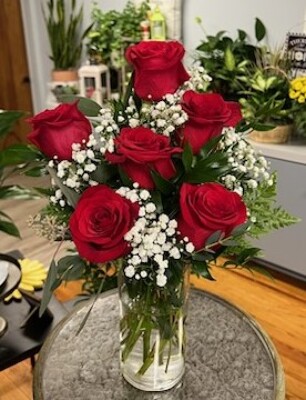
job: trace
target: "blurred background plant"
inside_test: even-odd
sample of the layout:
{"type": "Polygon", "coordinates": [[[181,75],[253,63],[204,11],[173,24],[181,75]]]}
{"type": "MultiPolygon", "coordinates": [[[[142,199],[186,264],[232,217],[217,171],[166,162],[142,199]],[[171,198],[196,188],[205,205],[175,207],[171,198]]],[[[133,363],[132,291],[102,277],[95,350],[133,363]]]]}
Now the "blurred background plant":
{"type": "Polygon", "coordinates": [[[247,89],[245,80],[245,76],[254,70],[257,58],[260,57],[266,46],[260,44],[266,36],[266,28],[260,19],[256,18],[255,25],[255,35],[257,42],[254,46],[245,31],[241,29],[237,29],[237,37],[234,39],[227,35],[225,31],[220,31],[213,35],[206,34],[201,18],[197,18],[196,21],[202,28],[205,38],[196,49],[195,59],[199,61],[209,75],[213,78],[208,89],[214,92],[221,93],[226,100],[238,101],[240,97],[240,92],[247,89]]]}
{"type": "MultiPolygon", "coordinates": [[[[24,144],[17,144],[10,147],[10,156],[6,149],[0,150],[0,200],[13,199],[31,199],[41,197],[33,190],[23,188],[18,185],[10,184],[6,183],[9,178],[27,163],[23,160],[27,160],[27,151],[24,144]],[[16,165],[23,161],[23,166],[16,165]]],[[[10,111],[0,110],[0,139],[3,140],[13,129],[16,122],[26,114],[21,111],[10,111]]],[[[0,208],[0,232],[19,238],[20,238],[20,233],[17,227],[9,216],[0,208]]]]}
{"type": "Polygon", "coordinates": [[[239,101],[242,107],[242,113],[246,120],[254,124],[254,129],[261,130],[266,130],[273,129],[275,126],[292,124],[294,117],[293,103],[289,96],[290,81],[289,77],[290,65],[288,61],[281,50],[270,51],[266,48],[256,55],[256,62],[254,63],[252,71],[248,71],[241,79],[244,83],[246,89],[239,91],[239,101]]]}
{"type": "Polygon", "coordinates": [[[77,68],[81,60],[83,40],[91,28],[90,26],[82,32],[83,8],[82,6],[77,12],[76,7],[76,0],[70,0],[70,6],[67,6],[68,0],[49,0],[47,3],[47,10],[43,9],[43,13],[48,35],[51,51],[50,58],[53,62],[55,70],[65,70],[77,68]]]}
{"type": "Polygon", "coordinates": [[[87,51],[90,59],[94,63],[102,62],[110,66],[118,68],[124,63],[124,51],[128,46],[141,40],[140,23],[147,19],[147,14],[150,9],[148,1],[143,1],[140,6],[136,6],[133,2],[129,0],[121,12],[114,10],[103,12],[95,2],[91,15],[93,25],[87,36],[87,51]]]}

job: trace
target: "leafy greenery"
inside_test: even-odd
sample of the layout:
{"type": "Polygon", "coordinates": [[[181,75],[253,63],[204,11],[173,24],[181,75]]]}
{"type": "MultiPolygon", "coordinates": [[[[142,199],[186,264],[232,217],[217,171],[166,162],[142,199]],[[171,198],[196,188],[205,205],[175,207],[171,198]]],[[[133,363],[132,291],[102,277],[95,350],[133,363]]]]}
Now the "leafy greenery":
{"type": "Polygon", "coordinates": [[[246,120],[256,125],[254,129],[261,130],[267,130],[279,125],[284,125],[292,123],[294,116],[298,110],[289,96],[290,84],[290,80],[288,76],[290,63],[282,57],[282,52],[278,51],[263,51],[260,58],[258,56],[256,65],[251,73],[247,73],[243,79],[246,89],[240,91],[240,97],[239,101],[242,106],[242,111],[246,120]]]}
{"type": "Polygon", "coordinates": [[[279,229],[293,224],[299,221],[299,219],[291,215],[282,208],[276,205],[276,175],[274,174],[272,178],[274,184],[270,186],[265,183],[259,185],[256,191],[246,193],[244,199],[245,202],[251,214],[255,219],[248,232],[248,235],[253,238],[258,238],[262,235],[270,231],[279,229]]]}
{"type": "Polygon", "coordinates": [[[43,8],[43,13],[49,39],[51,50],[50,58],[54,64],[54,69],[59,70],[65,70],[78,67],[81,56],[82,48],[82,42],[91,28],[91,25],[81,34],[81,28],[83,16],[83,10],[82,6],[77,12],[76,7],[76,0],[71,0],[69,13],[67,14],[67,0],[49,0],[47,4],[47,12],[43,8]]]}
{"type": "MultiPolygon", "coordinates": [[[[240,97],[239,92],[246,89],[244,78],[249,71],[253,69],[257,58],[261,54],[263,47],[258,44],[266,37],[266,30],[264,24],[256,17],[255,26],[255,34],[257,41],[256,45],[252,44],[246,32],[240,29],[237,30],[237,36],[234,40],[229,36],[225,36],[226,31],[220,31],[214,35],[206,35],[204,29],[205,38],[200,45],[196,48],[197,52],[196,59],[200,62],[207,72],[213,79],[209,85],[209,89],[222,95],[227,100],[232,100],[237,101],[240,97]]],[[[201,19],[197,18],[197,22],[201,25],[201,19]]]]}
{"type": "Polygon", "coordinates": [[[89,40],[87,44],[87,50],[90,56],[94,57],[98,56],[99,60],[105,63],[116,67],[120,66],[125,62],[123,55],[126,47],[141,40],[140,23],[147,18],[147,12],[149,9],[148,1],[144,1],[138,8],[131,0],[129,0],[124,8],[121,12],[113,10],[104,12],[95,4],[92,11],[92,16],[93,26],[87,36],[89,40]]]}

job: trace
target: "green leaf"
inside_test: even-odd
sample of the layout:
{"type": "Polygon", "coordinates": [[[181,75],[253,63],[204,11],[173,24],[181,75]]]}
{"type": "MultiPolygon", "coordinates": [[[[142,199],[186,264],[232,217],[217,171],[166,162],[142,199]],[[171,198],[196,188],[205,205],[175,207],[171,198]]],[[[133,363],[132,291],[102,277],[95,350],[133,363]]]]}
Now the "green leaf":
{"type": "Polygon", "coordinates": [[[66,256],[59,260],[58,263],[58,274],[59,274],[62,281],[71,281],[80,279],[83,277],[86,266],[85,262],[78,256],[80,255],[74,255],[70,256],[66,256]]]}
{"type": "Polygon", "coordinates": [[[128,105],[129,100],[132,94],[132,90],[134,85],[134,72],[133,72],[130,79],[128,83],[128,85],[126,89],[122,103],[123,103],[123,108],[126,109],[128,105]]]}
{"type": "Polygon", "coordinates": [[[13,222],[5,221],[0,219],[0,231],[1,231],[9,235],[19,238],[21,238],[20,233],[18,229],[13,222]]]}
{"type": "Polygon", "coordinates": [[[220,153],[213,153],[208,156],[204,159],[197,162],[195,166],[190,172],[185,175],[184,180],[190,183],[199,183],[212,182],[219,181],[222,176],[231,171],[232,167],[228,162],[227,154],[218,152],[220,153]]]}
{"type": "Polygon", "coordinates": [[[121,180],[123,184],[124,185],[128,187],[132,187],[133,186],[133,182],[132,181],[121,167],[118,164],[118,170],[120,177],[121,180]]]}
{"type": "Polygon", "coordinates": [[[15,123],[24,115],[24,113],[20,111],[2,111],[4,112],[0,112],[0,138],[5,136],[7,134],[12,131],[13,128],[15,123]]]}
{"type": "Polygon", "coordinates": [[[213,233],[213,234],[209,236],[205,243],[205,247],[219,242],[224,236],[224,233],[220,230],[217,231],[213,233]]]}
{"type": "Polygon", "coordinates": [[[255,35],[258,42],[262,40],[265,37],[266,33],[266,29],[264,25],[260,19],[258,18],[256,18],[255,25],[255,35]]]}
{"type": "Polygon", "coordinates": [[[117,172],[117,168],[114,166],[106,163],[102,163],[97,166],[96,170],[91,173],[91,179],[97,182],[102,183],[106,183],[112,179],[117,172]]]}
{"type": "Polygon", "coordinates": [[[37,199],[42,198],[36,192],[30,189],[26,189],[21,187],[17,185],[9,185],[11,186],[6,186],[0,187],[0,199],[9,199],[7,198],[20,199],[26,200],[33,199],[37,199]]]}
{"type": "Polygon", "coordinates": [[[213,281],[215,281],[214,277],[212,276],[210,272],[209,267],[205,262],[195,261],[193,261],[192,264],[192,272],[206,279],[213,281]]]}
{"type": "Polygon", "coordinates": [[[2,167],[11,165],[20,164],[32,161],[35,161],[41,158],[41,154],[38,150],[31,146],[27,145],[20,144],[16,144],[5,149],[0,152],[0,166],[2,167]]]}
{"type": "Polygon", "coordinates": [[[230,235],[234,237],[240,236],[246,232],[249,227],[250,227],[251,223],[252,222],[248,221],[235,227],[232,231],[230,235]]]}
{"type": "Polygon", "coordinates": [[[238,36],[240,41],[244,41],[246,39],[247,35],[247,34],[244,30],[238,29],[238,36]]]}
{"type": "Polygon", "coordinates": [[[57,269],[56,264],[54,260],[52,260],[44,286],[42,299],[41,302],[39,311],[39,315],[40,317],[43,315],[47,308],[52,296],[53,290],[52,292],[52,287],[54,283],[57,279],[57,275],[56,270],[57,269]]]}
{"type": "Polygon", "coordinates": [[[158,173],[152,170],[151,171],[151,175],[157,189],[160,190],[163,194],[168,195],[172,193],[175,189],[175,186],[169,181],[160,176],[158,173]]]}
{"type": "Polygon", "coordinates": [[[192,166],[193,162],[193,156],[192,149],[189,143],[187,142],[184,147],[184,150],[182,155],[182,159],[184,167],[186,172],[189,172],[192,166]]]}
{"type": "Polygon", "coordinates": [[[220,135],[213,138],[209,141],[202,147],[198,157],[199,160],[205,159],[209,155],[215,150],[218,144],[224,136],[220,135]]]}
{"type": "Polygon", "coordinates": [[[235,58],[235,57],[230,47],[227,47],[225,51],[224,56],[225,67],[226,67],[228,71],[234,71],[236,65],[235,58]]]}
{"type": "Polygon", "coordinates": [[[31,163],[27,168],[24,173],[26,176],[35,177],[40,177],[44,176],[48,174],[46,167],[46,165],[42,163],[32,167],[29,166],[33,163],[31,163]]]}
{"type": "Polygon", "coordinates": [[[157,211],[159,214],[163,212],[164,211],[163,206],[161,194],[159,191],[152,191],[151,194],[152,201],[153,201],[156,207],[157,211]]]}
{"type": "Polygon", "coordinates": [[[79,110],[86,116],[91,117],[95,117],[99,116],[99,112],[101,109],[101,105],[100,105],[94,101],[88,98],[83,97],[75,95],[67,94],[62,94],[64,95],[59,95],[59,101],[62,103],[73,103],[77,101],[78,101],[77,105],[79,110]]]}

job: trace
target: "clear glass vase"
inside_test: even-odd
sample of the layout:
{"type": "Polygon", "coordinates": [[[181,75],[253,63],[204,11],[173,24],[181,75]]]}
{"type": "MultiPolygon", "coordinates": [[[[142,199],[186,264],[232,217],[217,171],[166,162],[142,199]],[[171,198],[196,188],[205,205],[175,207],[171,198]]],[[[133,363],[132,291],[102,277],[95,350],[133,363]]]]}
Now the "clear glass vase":
{"type": "Polygon", "coordinates": [[[184,328],[187,309],[187,301],[189,289],[189,268],[184,266],[181,272],[162,289],[143,280],[128,280],[121,271],[119,275],[120,316],[121,364],[122,374],[129,383],[140,390],[149,391],[163,391],[174,387],[183,377],[185,366],[185,357],[184,359],[186,337],[184,328]]]}

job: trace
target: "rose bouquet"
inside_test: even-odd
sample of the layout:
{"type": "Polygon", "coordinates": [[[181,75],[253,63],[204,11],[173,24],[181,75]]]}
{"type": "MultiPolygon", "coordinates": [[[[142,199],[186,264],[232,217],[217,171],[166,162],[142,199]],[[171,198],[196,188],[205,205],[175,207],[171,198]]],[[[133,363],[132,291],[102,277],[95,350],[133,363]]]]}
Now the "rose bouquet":
{"type": "Polygon", "coordinates": [[[120,329],[122,371],[126,379],[138,388],[146,390],[163,390],[172,387],[183,376],[184,362],[186,303],[189,273],[213,280],[210,267],[221,254],[226,256],[223,267],[244,266],[260,251],[248,242],[249,238],[294,222],[293,218],[275,204],[275,175],[269,173],[267,162],[263,156],[257,154],[246,140],[238,104],[224,101],[221,95],[201,92],[209,78],[201,68],[194,68],[187,72],[182,62],[185,48],[178,42],[152,42],[139,43],[128,48],[126,56],[134,71],[124,98],[101,108],[92,102],[84,99],[71,104],[61,104],[56,109],[44,111],[30,120],[33,130],[28,138],[35,146],[27,146],[27,173],[36,174],[38,170],[46,169],[52,179],[51,189],[46,192],[51,202],[31,222],[43,234],[55,240],[71,240],[76,250],[58,261],[52,260],[45,288],[42,309],[46,306],[50,293],[64,280],[85,278],[85,289],[99,292],[114,285],[114,277],[118,276],[121,311],[120,329]]]}

